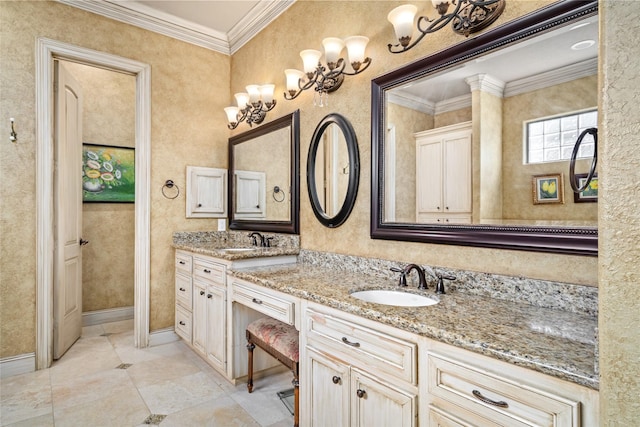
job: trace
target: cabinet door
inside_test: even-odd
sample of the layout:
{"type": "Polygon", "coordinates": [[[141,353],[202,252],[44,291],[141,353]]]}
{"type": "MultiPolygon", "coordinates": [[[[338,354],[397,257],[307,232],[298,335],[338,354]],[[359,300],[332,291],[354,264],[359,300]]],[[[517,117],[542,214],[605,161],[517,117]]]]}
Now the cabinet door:
{"type": "Polygon", "coordinates": [[[194,348],[203,354],[205,353],[205,349],[207,329],[207,308],[206,285],[194,279],[193,286],[194,284],[193,305],[193,334],[192,336],[193,340],[192,344],[194,348]]]}
{"type": "Polygon", "coordinates": [[[416,396],[384,384],[373,378],[355,369],[351,369],[351,399],[352,403],[351,412],[351,425],[360,427],[381,426],[408,427],[416,425],[416,396]]]}
{"type": "Polygon", "coordinates": [[[226,202],[227,186],[227,171],[223,169],[199,167],[187,166],[187,184],[186,217],[225,217],[227,214],[226,202]]]}
{"type": "Polygon", "coordinates": [[[444,176],[443,183],[443,204],[445,213],[466,213],[471,212],[472,208],[471,187],[472,183],[471,152],[471,134],[466,132],[460,132],[445,138],[443,142],[443,161],[444,167],[443,172],[444,176]]]}
{"type": "Polygon", "coordinates": [[[225,289],[217,286],[209,285],[207,289],[206,300],[207,321],[206,324],[207,328],[206,339],[206,356],[209,361],[215,365],[223,369],[225,365],[226,343],[225,323],[226,319],[226,293],[225,289]]]}
{"type": "Polygon", "coordinates": [[[307,415],[310,426],[317,427],[349,427],[349,389],[350,385],[349,372],[349,367],[326,355],[316,351],[311,347],[307,346],[307,357],[305,361],[307,383],[301,383],[300,387],[307,399],[309,411],[307,415]]]}
{"type": "Polygon", "coordinates": [[[235,197],[234,216],[241,219],[254,218],[264,218],[266,215],[266,174],[263,172],[235,170],[235,197]]]}
{"type": "Polygon", "coordinates": [[[443,184],[442,144],[439,138],[426,138],[417,140],[416,151],[416,206],[417,220],[421,221],[420,214],[439,213],[443,212],[442,192],[443,184]]]}

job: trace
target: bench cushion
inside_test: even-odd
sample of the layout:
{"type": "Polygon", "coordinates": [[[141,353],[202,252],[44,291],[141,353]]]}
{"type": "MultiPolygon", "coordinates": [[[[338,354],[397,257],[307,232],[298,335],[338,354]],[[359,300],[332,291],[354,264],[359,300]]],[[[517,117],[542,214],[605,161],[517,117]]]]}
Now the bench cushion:
{"type": "Polygon", "coordinates": [[[254,321],[247,326],[247,330],[252,334],[265,343],[295,362],[299,362],[299,334],[295,327],[269,317],[265,317],[254,321]]]}

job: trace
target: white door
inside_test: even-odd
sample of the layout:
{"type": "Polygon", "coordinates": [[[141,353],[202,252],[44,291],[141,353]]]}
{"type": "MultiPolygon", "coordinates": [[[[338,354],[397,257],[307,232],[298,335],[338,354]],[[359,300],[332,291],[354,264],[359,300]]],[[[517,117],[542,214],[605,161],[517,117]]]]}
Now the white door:
{"type": "Polygon", "coordinates": [[[55,66],[55,130],[54,217],[55,225],[54,306],[54,320],[53,359],[59,359],[81,335],[82,319],[82,256],[81,249],[82,213],[82,185],[81,176],[82,154],[82,92],[79,84],[57,60],[55,66]]]}

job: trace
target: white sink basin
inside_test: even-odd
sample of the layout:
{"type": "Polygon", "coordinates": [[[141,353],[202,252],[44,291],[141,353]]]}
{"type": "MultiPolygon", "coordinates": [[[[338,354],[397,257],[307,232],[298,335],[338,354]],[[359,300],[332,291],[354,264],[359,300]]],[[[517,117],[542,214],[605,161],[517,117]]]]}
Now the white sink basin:
{"type": "Polygon", "coordinates": [[[358,299],[368,302],[387,305],[409,307],[416,307],[433,305],[438,303],[438,300],[428,297],[411,293],[397,291],[383,290],[366,290],[352,293],[351,296],[358,299]]]}

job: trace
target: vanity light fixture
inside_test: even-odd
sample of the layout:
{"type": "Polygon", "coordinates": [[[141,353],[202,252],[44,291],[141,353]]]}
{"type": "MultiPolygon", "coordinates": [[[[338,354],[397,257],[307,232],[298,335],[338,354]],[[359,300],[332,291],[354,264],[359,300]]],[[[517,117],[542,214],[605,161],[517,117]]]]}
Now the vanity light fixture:
{"type": "Polygon", "coordinates": [[[273,98],[275,85],[271,84],[253,85],[246,86],[247,93],[236,93],[234,96],[238,105],[224,108],[227,117],[229,129],[234,129],[238,126],[240,122],[246,121],[251,127],[253,123],[258,124],[263,122],[267,112],[272,110],[276,104],[276,100],[273,98]]]}
{"type": "Polygon", "coordinates": [[[365,57],[365,50],[369,39],[364,36],[352,36],[343,40],[335,37],[323,38],[324,54],[326,66],[321,63],[322,52],[311,49],[301,51],[300,55],[303,61],[304,72],[294,69],[285,69],[287,91],[284,94],[285,99],[290,100],[295,99],[303,91],[313,87],[320,100],[314,95],[314,105],[322,106],[326,104],[326,98],[328,93],[335,91],[342,85],[345,75],[356,75],[365,70],[371,63],[371,57],[365,57]],[[349,62],[354,72],[345,71],[346,61],[340,55],[345,46],[346,48],[349,62]]]}
{"type": "Polygon", "coordinates": [[[413,33],[414,19],[417,12],[417,7],[409,4],[400,6],[392,10],[388,15],[388,19],[393,25],[399,44],[388,44],[388,48],[391,53],[400,53],[409,50],[424,38],[427,34],[436,32],[451,22],[453,31],[467,37],[473,33],[478,32],[492,24],[502,13],[505,7],[506,0],[450,0],[455,7],[452,13],[448,13],[450,3],[446,0],[432,0],[432,4],[439,14],[439,18],[433,19],[423,16],[418,17],[417,28],[420,34],[415,41],[411,43],[413,33]]]}

